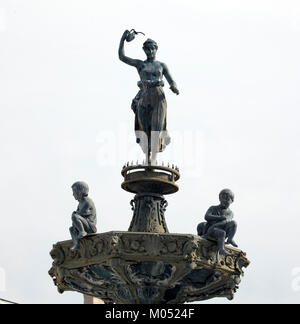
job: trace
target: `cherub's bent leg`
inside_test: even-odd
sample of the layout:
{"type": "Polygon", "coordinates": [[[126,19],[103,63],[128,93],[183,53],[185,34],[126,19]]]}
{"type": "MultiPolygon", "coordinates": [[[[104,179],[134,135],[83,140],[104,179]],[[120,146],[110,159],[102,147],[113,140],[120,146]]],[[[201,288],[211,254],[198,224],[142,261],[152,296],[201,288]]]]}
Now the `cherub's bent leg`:
{"type": "Polygon", "coordinates": [[[227,255],[231,255],[230,253],[225,250],[224,246],[225,242],[226,233],[224,230],[215,227],[208,231],[208,235],[211,237],[216,239],[218,244],[218,250],[220,254],[227,255]]]}
{"type": "Polygon", "coordinates": [[[237,223],[233,220],[226,224],[226,229],[227,243],[233,245],[235,247],[237,247],[238,246],[233,239],[235,235],[237,228],[237,223]]]}
{"type": "Polygon", "coordinates": [[[76,240],[77,234],[78,234],[75,228],[74,227],[70,227],[69,229],[73,242],[77,241],[76,240]]]}
{"type": "Polygon", "coordinates": [[[70,227],[69,229],[72,239],[72,240],[74,244],[72,248],[71,249],[71,250],[75,250],[79,248],[78,234],[77,230],[73,227],[70,227]]]}
{"type": "Polygon", "coordinates": [[[72,218],[73,224],[73,225],[76,229],[78,232],[78,239],[79,239],[87,235],[86,229],[90,226],[89,225],[86,219],[83,217],[77,214],[73,214],[72,218]]]}
{"type": "Polygon", "coordinates": [[[205,222],[201,222],[203,223],[198,224],[197,228],[197,232],[198,236],[201,236],[205,234],[205,228],[207,223],[205,222]]]}

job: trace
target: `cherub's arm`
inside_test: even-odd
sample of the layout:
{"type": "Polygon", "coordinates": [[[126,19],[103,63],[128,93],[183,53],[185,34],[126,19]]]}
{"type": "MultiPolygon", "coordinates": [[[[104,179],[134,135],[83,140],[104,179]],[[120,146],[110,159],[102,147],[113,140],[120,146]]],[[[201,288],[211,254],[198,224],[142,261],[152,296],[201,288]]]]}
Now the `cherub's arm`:
{"type": "Polygon", "coordinates": [[[163,74],[168,82],[170,86],[170,89],[175,93],[178,95],[179,93],[179,89],[178,91],[177,86],[170,73],[166,64],[162,63],[161,62],[163,69],[163,74]]]}
{"type": "Polygon", "coordinates": [[[215,221],[216,222],[212,224],[214,225],[211,225],[210,229],[213,228],[223,226],[230,222],[233,218],[233,214],[231,214],[224,216],[217,216],[210,214],[207,215],[206,219],[210,219],[215,221]]]}
{"type": "Polygon", "coordinates": [[[229,222],[233,220],[233,213],[232,212],[230,213],[229,214],[224,217],[226,217],[226,221],[229,222]]]}
{"type": "Polygon", "coordinates": [[[137,68],[141,62],[141,61],[137,59],[133,59],[126,56],[125,57],[124,47],[124,43],[126,38],[130,32],[127,29],[123,34],[121,39],[120,42],[118,54],[119,54],[119,59],[125,63],[129,65],[133,66],[137,68]]]}
{"type": "Polygon", "coordinates": [[[88,201],[85,201],[81,207],[76,213],[81,216],[86,218],[87,217],[91,215],[92,215],[93,211],[93,204],[88,201]]]}
{"type": "Polygon", "coordinates": [[[226,217],[224,216],[222,216],[214,214],[214,208],[210,207],[212,208],[209,208],[207,212],[206,211],[205,220],[208,222],[220,222],[226,220],[226,217]]]}

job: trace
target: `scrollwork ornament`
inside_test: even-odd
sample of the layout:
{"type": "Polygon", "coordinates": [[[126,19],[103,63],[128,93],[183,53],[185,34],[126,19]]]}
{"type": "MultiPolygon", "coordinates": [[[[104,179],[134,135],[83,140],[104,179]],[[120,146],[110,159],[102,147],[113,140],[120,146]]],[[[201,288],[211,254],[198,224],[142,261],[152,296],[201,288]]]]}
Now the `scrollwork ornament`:
{"type": "Polygon", "coordinates": [[[165,213],[168,206],[168,204],[167,200],[163,199],[160,204],[160,209],[161,213],[165,214],[163,213],[165,213]]]}
{"type": "Polygon", "coordinates": [[[82,239],[80,249],[75,259],[70,256],[70,249],[71,241],[60,242],[55,245],[50,253],[54,261],[49,273],[59,292],[70,291],[75,291],[101,298],[108,303],[155,303],[160,302],[172,304],[205,300],[210,298],[219,297],[232,298],[240,282],[240,269],[250,263],[242,251],[228,247],[231,256],[222,256],[221,260],[224,264],[214,262],[217,248],[213,242],[191,235],[157,233],[113,232],[99,234],[82,239]],[[154,290],[142,289],[144,287],[154,287],[154,290]],[[128,288],[132,294],[131,298],[126,292],[128,288]]]}
{"type": "Polygon", "coordinates": [[[133,211],[135,211],[136,205],[136,199],[135,198],[130,201],[131,209],[133,211]]]}
{"type": "Polygon", "coordinates": [[[54,245],[53,248],[50,253],[51,256],[54,261],[53,260],[53,265],[58,266],[62,265],[64,263],[65,259],[65,254],[62,248],[59,246],[54,245]]]}

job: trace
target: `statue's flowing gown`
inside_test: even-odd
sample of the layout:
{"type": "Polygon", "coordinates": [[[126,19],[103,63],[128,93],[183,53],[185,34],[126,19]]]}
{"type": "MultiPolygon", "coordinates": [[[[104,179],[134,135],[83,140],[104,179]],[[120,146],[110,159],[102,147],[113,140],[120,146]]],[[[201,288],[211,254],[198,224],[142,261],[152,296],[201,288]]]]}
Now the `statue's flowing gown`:
{"type": "Polygon", "coordinates": [[[140,81],[138,84],[141,90],[137,94],[132,103],[132,108],[135,113],[135,128],[137,141],[141,146],[144,152],[146,153],[147,148],[151,140],[151,136],[158,136],[158,140],[153,142],[153,138],[152,141],[151,151],[162,152],[170,142],[170,138],[166,128],[167,124],[166,120],[167,114],[167,104],[163,88],[163,82],[161,81],[157,83],[147,84],[146,82],[140,81]],[[145,137],[141,136],[141,132],[145,132],[148,139],[148,143],[145,143],[145,137]]]}

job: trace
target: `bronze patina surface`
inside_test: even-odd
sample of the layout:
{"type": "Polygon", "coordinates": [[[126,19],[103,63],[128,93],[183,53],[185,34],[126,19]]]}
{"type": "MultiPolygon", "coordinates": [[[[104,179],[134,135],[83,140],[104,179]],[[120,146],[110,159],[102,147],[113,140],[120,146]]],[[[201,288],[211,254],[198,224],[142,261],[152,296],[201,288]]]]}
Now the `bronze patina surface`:
{"type": "Polygon", "coordinates": [[[80,204],[76,212],[72,214],[72,227],[70,231],[74,242],[66,241],[55,244],[50,254],[53,259],[52,267],[49,272],[59,292],[74,291],[102,299],[105,303],[130,304],[173,304],[206,300],[215,297],[224,297],[232,299],[240,282],[240,278],[243,274],[243,268],[249,265],[246,255],[237,245],[233,239],[238,225],[233,219],[233,214],[229,207],[234,199],[233,193],[227,189],[220,193],[220,205],[210,207],[205,216],[205,222],[201,222],[197,229],[198,235],[169,233],[165,216],[168,204],[164,195],[175,194],[179,189],[177,182],[180,178],[179,169],[173,165],[157,165],[157,154],[163,151],[170,142],[170,137],[167,130],[167,106],[163,88],[163,76],[167,80],[173,93],[179,94],[177,86],[165,64],[156,60],[157,43],[151,39],[145,40],[143,48],[147,57],[145,61],[130,58],[125,55],[124,48],[125,41],[132,41],[139,32],[126,30],[122,36],[119,47],[119,57],[121,61],[136,68],[140,77],[138,84],[140,89],[132,102],[132,109],[135,115],[135,127],[136,139],[146,156],[145,162],[135,165],[127,163],[121,171],[123,178],[122,189],[135,195],[130,202],[133,213],[128,232],[113,231],[96,235],[96,211],[91,200],[87,198],[88,188],[85,183],[79,182],[81,190],[74,190],[74,196],[80,204]]]}
{"type": "Polygon", "coordinates": [[[172,167],[158,166],[159,165],[154,166],[133,165],[129,166],[125,166],[121,172],[124,178],[124,181],[121,186],[126,191],[139,194],[147,192],[160,194],[163,195],[171,194],[176,192],[180,189],[176,183],[180,176],[178,169],[170,168],[172,167]]]}
{"type": "Polygon", "coordinates": [[[225,297],[232,299],[240,281],[240,277],[243,273],[243,268],[248,266],[249,262],[245,253],[238,249],[227,246],[232,255],[217,255],[217,244],[194,235],[186,234],[165,234],[125,232],[114,231],[105,233],[88,236],[80,240],[80,248],[75,251],[70,250],[73,241],[60,242],[54,245],[51,254],[54,261],[52,267],[49,272],[60,293],[67,291],[75,291],[100,298],[106,303],[139,304],[167,304],[199,301],[217,297],[225,297]]]}

